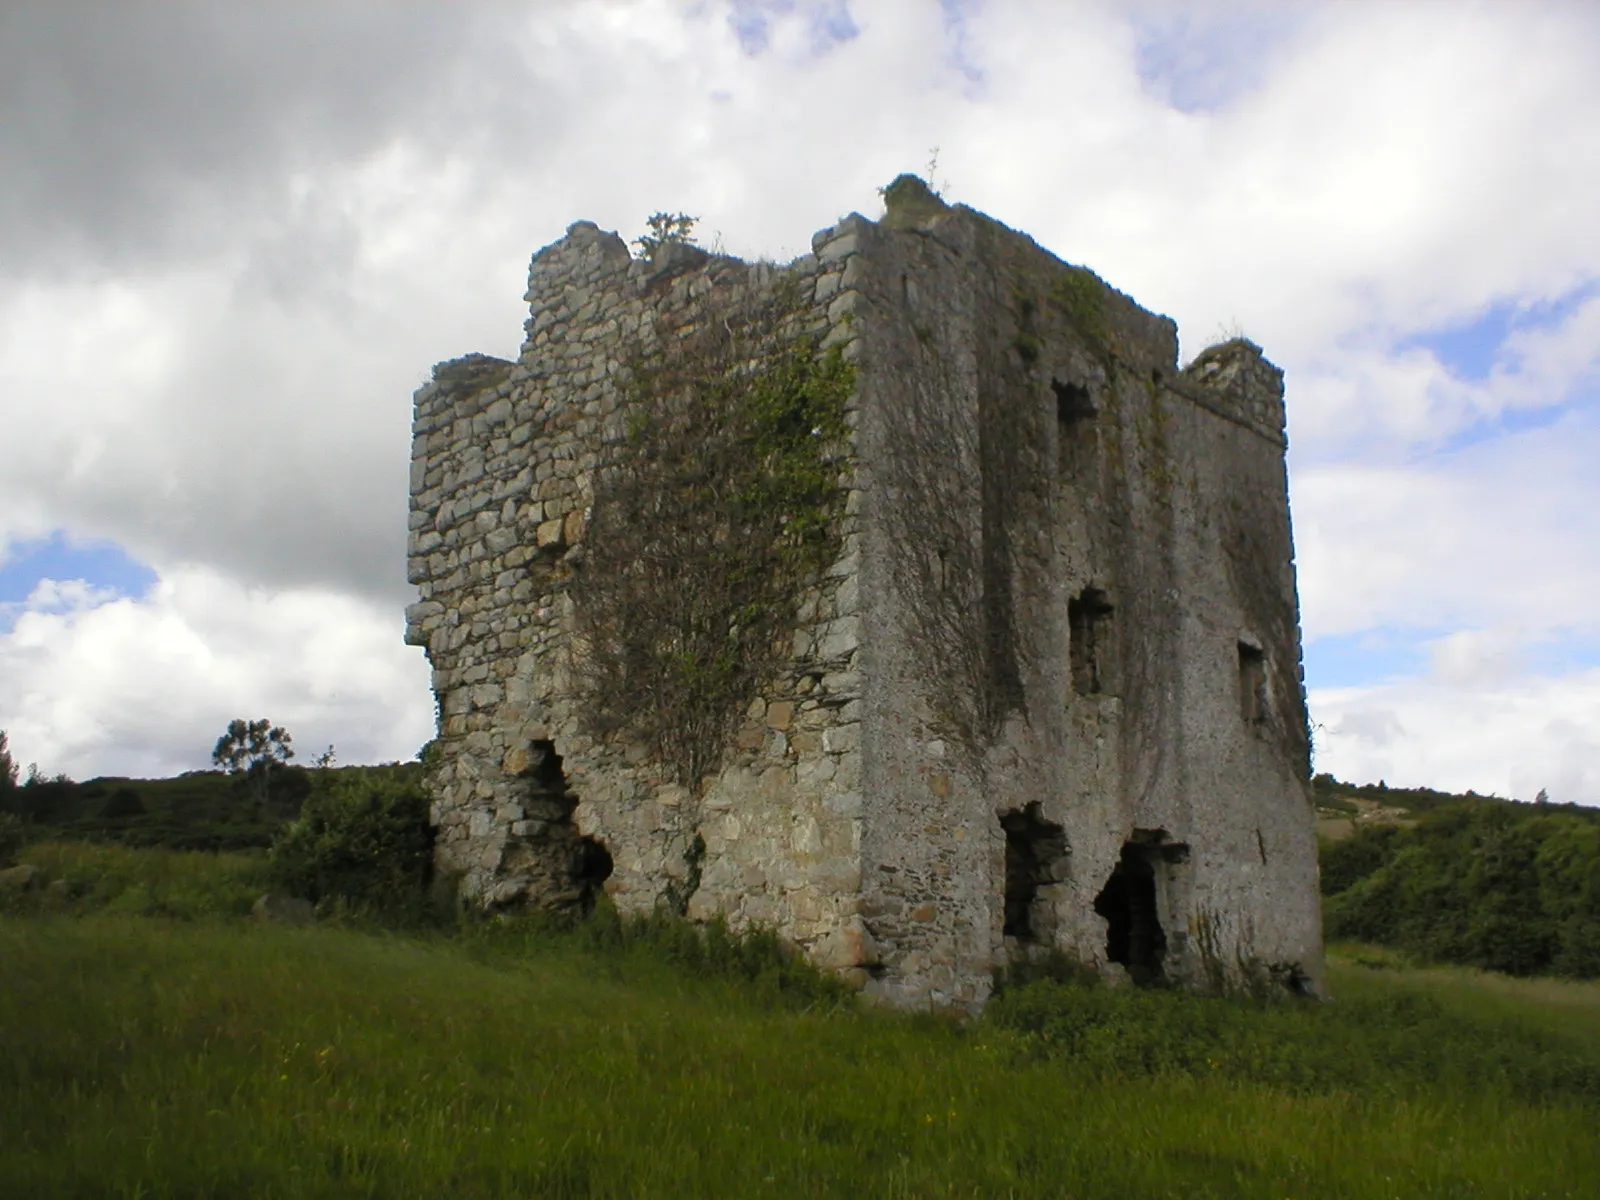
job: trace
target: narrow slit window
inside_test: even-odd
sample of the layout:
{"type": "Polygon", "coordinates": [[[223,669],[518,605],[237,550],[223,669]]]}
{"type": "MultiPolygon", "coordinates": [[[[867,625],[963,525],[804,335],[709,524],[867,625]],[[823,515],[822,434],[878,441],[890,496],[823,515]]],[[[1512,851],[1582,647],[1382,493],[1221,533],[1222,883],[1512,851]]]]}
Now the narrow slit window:
{"type": "Polygon", "coordinates": [[[1244,720],[1251,724],[1259,724],[1267,720],[1268,710],[1267,676],[1265,655],[1262,649],[1241,640],[1238,645],[1239,683],[1241,713],[1244,720]]]}
{"type": "Polygon", "coordinates": [[[1108,691],[1111,642],[1110,622],[1113,610],[1103,590],[1089,587],[1068,602],[1070,667],[1074,690],[1081,695],[1099,694],[1108,691]]]}

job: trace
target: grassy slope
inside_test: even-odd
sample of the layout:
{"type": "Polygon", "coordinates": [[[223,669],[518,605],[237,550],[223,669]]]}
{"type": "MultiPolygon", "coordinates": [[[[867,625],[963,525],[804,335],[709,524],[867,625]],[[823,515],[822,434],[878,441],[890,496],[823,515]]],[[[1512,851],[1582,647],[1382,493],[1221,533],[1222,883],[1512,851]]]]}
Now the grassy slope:
{"type": "MultiPolygon", "coordinates": [[[[1096,1076],[1036,1055],[1015,1033],[872,1013],[789,1011],[753,990],[698,981],[648,959],[585,955],[570,941],[535,942],[533,952],[482,943],[390,937],[333,929],[285,930],[224,921],[174,922],[98,914],[0,920],[0,1196],[1181,1196],[1338,1197],[1589,1196],[1600,1169],[1595,1106],[1577,1101],[1534,1106],[1501,1089],[1293,1092],[1234,1078],[1096,1076]]],[[[1419,986],[1417,974],[1347,969],[1362,987],[1419,986]]]]}
{"type": "Polygon", "coordinates": [[[1328,948],[1329,984],[1336,998],[1360,1000],[1406,992],[1430,997],[1449,1010],[1479,1021],[1513,1021],[1590,1047],[1600,1047],[1600,982],[1578,982],[1541,977],[1520,978],[1463,967],[1445,966],[1412,967],[1402,954],[1379,947],[1335,943],[1328,948]]]}

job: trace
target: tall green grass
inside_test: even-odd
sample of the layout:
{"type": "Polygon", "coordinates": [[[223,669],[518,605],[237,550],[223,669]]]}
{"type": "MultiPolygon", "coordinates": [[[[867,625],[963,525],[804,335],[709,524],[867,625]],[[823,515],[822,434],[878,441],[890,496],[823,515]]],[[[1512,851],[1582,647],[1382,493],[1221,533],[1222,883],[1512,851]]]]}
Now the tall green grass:
{"type": "Polygon", "coordinates": [[[978,1022],[870,1011],[765,936],[738,938],[664,918],[627,924],[608,911],[575,929],[524,919],[394,935],[363,926],[286,929],[238,919],[266,880],[262,858],[42,845],[27,856],[50,875],[88,881],[90,892],[64,907],[30,894],[0,914],[0,1196],[37,1197],[1271,1197],[1592,1197],[1600,1171],[1600,995],[1582,986],[1525,980],[1511,993],[1495,977],[1413,970],[1362,951],[1334,964],[1335,1003],[1270,1005],[1036,982],[1009,988],[978,1022]]]}
{"type": "Polygon", "coordinates": [[[1399,1068],[1414,1086],[1371,1089],[1328,1083],[1282,1087],[1222,1068],[1208,1073],[1077,1059],[1018,1029],[864,1011],[742,971],[682,970],[649,937],[631,942],[515,927],[462,940],[97,915],[0,921],[0,1196],[165,1197],[1009,1196],[1146,1197],[1591,1196],[1600,1171],[1596,1106],[1573,1094],[1534,1103],[1490,1078],[1471,1088],[1435,1087],[1399,1068]]]}
{"type": "Polygon", "coordinates": [[[0,894],[0,911],[15,915],[64,911],[79,915],[94,912],[192,919],[243,916],[269,884],[265,855],[133,847],[119,844],[61,841],[30,844],[19,855],[19,859],[40,869],[47,880],[68,880],[82,891],[66,903],[39,890],[17,894],[0,894]]]}
{"type": "Polygon", "coordinates": [[[1403,954],[1388,948],[1335,942],[1328,947],[1328,975],[1334,995],[1342,1000],[1380,1000],[1398,995],[1423,995],[1445,1010],[1475,1021],[1524,1026],[1572,1040],[1588,1051],[1600,1053],[1600,982],[1576,981],[1546,977],[1514,977],[1468,967],[1414,964],[1403,954]]]}

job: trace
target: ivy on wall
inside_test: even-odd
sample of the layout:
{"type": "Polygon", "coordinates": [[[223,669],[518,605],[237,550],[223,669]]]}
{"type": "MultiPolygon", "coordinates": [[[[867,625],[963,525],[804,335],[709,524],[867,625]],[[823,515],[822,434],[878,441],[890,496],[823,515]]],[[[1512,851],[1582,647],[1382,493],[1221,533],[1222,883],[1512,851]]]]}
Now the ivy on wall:
{"type": "Polygon", "coordinates": [[[840,523],[846,493],[840,482],[849,434],[844,411],[855,386],[855,370],[835,347],[823,352],[810,336],[780,336],[789,315],[780,299],[710,315],[694,326],[657,328],[659,352],[633,365],[625,432],[613,462],[598,475],[584,563],[572,582],[579,668],[592,695],[584,710],[595,736],[620,736],[647,748],[677,783],[697,788],[715,768],[744,710],[789,655],[801,596],[840,552],[840,523]]]}

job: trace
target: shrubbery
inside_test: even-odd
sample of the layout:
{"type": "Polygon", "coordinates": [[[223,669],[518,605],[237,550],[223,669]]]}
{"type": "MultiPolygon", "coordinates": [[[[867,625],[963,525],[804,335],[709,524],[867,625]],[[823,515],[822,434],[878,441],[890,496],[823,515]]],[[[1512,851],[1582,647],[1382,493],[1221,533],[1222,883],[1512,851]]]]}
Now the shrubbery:
{"type": "Polygon", "coordinates": [[[341,900],[358,909],[390,913],[421,910],[432,875],[433,834],[427,818],[429,805],[420,770],[413,765],[358,770],[324,773],[304,803],[299,817],[285,826],[272,844],[269,857],[273,878],[279,887],[316,902],[341,900]]]}
{"type": "Polygon", "coordinates": [[[1365,829],[1323,850],[1326,931],[1329,936],[1389,945],[1425,959],[1457,963],[1513,974],[1556,973],[1578,978],[1600,978],[1600,823],[1577,812],[1483,801],[1445,806],[1427,814],[1412,828],[1365,829]]]}
{"type": "Polygon", "coordinates": [[[25,842],[24,825],[14,814],[7,812],[0,812],[0,869],[10,866],[25,842]]]}

